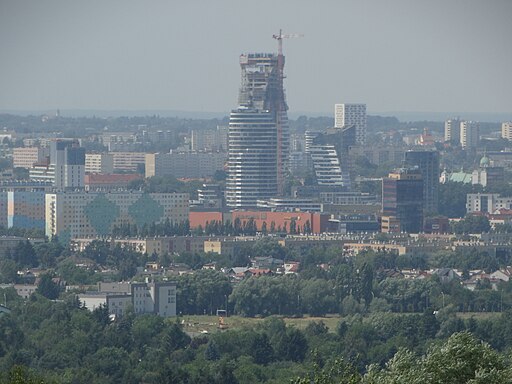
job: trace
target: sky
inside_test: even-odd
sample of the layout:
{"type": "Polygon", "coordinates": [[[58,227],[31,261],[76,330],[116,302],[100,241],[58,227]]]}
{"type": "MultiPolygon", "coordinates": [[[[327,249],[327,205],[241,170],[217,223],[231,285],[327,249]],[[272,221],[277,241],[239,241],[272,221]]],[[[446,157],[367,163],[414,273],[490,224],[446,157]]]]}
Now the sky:
{"type": "Polygon", "coordinates": [[[236,106],[240,79],[239,54],[246,52],[277,52],[277,43],[271,36],[277,32],[302,34],[303,37],[284,40],[286,94],[291,113],[322,114],[332,115],[335,103],[364,102],[370,112],[408,111],[452,113],[476,112],[512,114],[512,1],[506,0],[259,0],[168,0],[164,1],[98,0],[0,0],[0,110],[21,111],[67,110],[178,111],[211,112],[226,114],[236,106]]]}

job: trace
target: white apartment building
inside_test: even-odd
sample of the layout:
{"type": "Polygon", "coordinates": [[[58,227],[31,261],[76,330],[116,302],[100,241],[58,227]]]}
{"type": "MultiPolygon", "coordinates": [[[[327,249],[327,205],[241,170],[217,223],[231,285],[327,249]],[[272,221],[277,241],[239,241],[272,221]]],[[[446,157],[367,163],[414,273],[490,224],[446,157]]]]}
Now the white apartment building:
{"type": "Polygon", "coordinates": [[[366,104],[335,104],[335,127],[340,128],[352,126],[356,126],[356,143],[360,145],[364,145],[366,141],[367,118],[366,115],[366,104]]]}
{"type": "Polygon", "coordinates": [[[112,283],[107,286],[101,286],[98,292],[87,293],[78,295],[79,300],[84,304],[86,308],[92,311],[102,305],[107,306],[110,314],[121,316],[126,313],[129,307],[132,307],[135,314],[146,314],[150,313],[165,317],[176,316],[176,282],[164,282],[136,283],[112,283]],[[120,286],[116,288],[116,284],[120,286]]]}
{"type": "Polygon", "coordinates": [[[502,125],[501,134],[502,138],[509,140],[512,140],[512,122],[503,122],[502,125]]]}
{"type": "Polygon", "coordinates": [[[112,153],[86,153],[85,158],[85,173],[89,173],[110,174],[114,173],[114,164],[113,157],[112,153]]]}
{"type": "Polygon", "coordinates": [[[444,134],[444,140],[447,142],[452,142],[459,143],[460,141],[460,120],[456,119],[449,119],[445,121],[444,134]]]}
{"type": "Polygon", "coordinates": [[[337,152],[334,146],[335,145],[325,144],[323,145],[312,145],[308,148],[311,158],[317,182],[319,186],[343,186],[346,184],[342,174],[341,166],[337,152]]]}
{"type": "Polygon", "coordinates": [[[45,198],[46,236],[51,237],[57,235],[64,243],[74,238],[83,238],[109,235],[114,227],[124,224],[136,225],[140,228],[156,223],[164,223],[167,219],[172,223],[180,223],[188,220],[189,207],[188,203],[189,195],[184,193],[154,193],[146,194],[140,191],[124,192],[112,192],[106,193],[98,192],[72,191],[66,192],[47,193],[45,198]]]}
{"type": "Polygon", "coordinates": [[[460,121],[460,141],[462,148],[466,149],[475,148],[478,146],[479,136],[479,126],[477,122],[471,121],[460,121]]]}

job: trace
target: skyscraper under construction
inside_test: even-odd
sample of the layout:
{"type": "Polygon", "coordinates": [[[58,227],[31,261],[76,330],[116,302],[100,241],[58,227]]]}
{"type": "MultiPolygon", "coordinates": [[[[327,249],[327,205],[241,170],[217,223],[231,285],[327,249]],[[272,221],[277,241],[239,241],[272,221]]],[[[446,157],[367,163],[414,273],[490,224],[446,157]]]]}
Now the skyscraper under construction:
{"type": "Polygon", "coordinates": [[[288,167],[289,153],[289,131],[287,113],[287,106],[283,86],[283,77],[284,57],[280,50],[279,54],[259,53],[242,54],[240,58],[241,72],[241,84],[238,101],[238,108],[231,112],[230,117],[228,139],[228,176],[226,186],[226,202],[228,206],[236,208],[245,208],[256,207],[258,200],[267,199],[282,193],[285,173],[288,167]]]}

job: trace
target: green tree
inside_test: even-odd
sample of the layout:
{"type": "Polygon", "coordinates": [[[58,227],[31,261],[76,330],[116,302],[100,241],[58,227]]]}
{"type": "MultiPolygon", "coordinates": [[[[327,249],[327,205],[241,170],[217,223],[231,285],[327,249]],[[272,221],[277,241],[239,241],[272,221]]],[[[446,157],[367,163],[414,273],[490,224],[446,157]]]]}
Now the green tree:
{"type": "Polygon", "coordinates": [[[274,356],[274,352],[266,334],[264,333],[254,335],[254,337],[251,343],[250,351],[252,356],[255,363],[265,365],[269,363],[273,360],[274,356]]]}
{"type": "Polygon", "coordinates": [[[36,290],[36,292],[49,299],[53,300],[58,298],[60,293],[60,288],[58,284],[53,281],[53,275],[49,273],[41,275],[39,284],[36,290]]]}

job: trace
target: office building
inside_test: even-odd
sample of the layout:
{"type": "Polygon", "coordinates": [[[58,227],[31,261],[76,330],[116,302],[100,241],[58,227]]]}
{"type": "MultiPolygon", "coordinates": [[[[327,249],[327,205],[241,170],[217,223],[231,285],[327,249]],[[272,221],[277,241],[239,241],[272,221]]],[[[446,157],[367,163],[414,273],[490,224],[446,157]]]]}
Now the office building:
{"type": "Polygon", "coordinates": [[[463,149],[473,149],[478,146],[479,138],[479,123],[472,121],[460,121],[460,143],[463,149]]]}
{"type": "Polygon", "coordinates": [[[411,151],[413,150],[405,152],[404,160],[406,167],[412,167],[417,166],[421,173],[423,180],[423,203],[424,213],[438,213],[439,187],[440,168],[439,159],[439,153],[436,151],[411,151]]]}
{"type": "Polygon", "coordinates": [[[510,141],[511,139],[512,141],[512,122],[504,122],[502,123],[501,132],[501,136],[502,138],[510,141]]]}
{"type": "Polygon", "coordinates": [[[351,126],[355,126],[355,140],[357,145],[364,145],[366,141],[367,118],[366,117],[366,104],[335,104],[335,128],[343,128],[351,126]]]}
{"type": "Polygon", "coordinates": [[[383,179],[382,192],[382,232],[400,232],[417,233],[422,230],[423,222],[423,185],[422,174],[418,167],[412,168],[403,168],[390,173],[388,177],[383,179]]]}
{"type": "Polygon", "coordinates": [[[449,119],[445,121],[444,134],[444,138],[445,142],[449,142],[455,145],[459,145],[460,143],[460,120],[458,119],[449,119]]]}
{"type": "Polygon", "coordinates": [[[281,193],[284,186],[284,178],[289,162],[289,134],[286,103],[283,85],[283,78],[284,56],[280,54],[244,54],[240,56],[241,74],[241,84],[238,101],[238,108],[231,112],[230,117],[228,136],[228,175],[226,183],[226,201],[228,206],[236,208],[256,207],[258,200],[267,199],[281,193]]]}
{"type": "Polygon", "coordinates": [[[111,234],[114,227],[128,224],[135,225],[140,228],[154,224],[164,223],[168,220],[172,224],[185,222],[188,218],[189,208],[188,201],[190,195],[182,193],[145,193],[137,191],[127,192],[113,192],[107,193],[97,192],[65,192],[47,193],[45,202],[46,234],[50,238],[56,235],[65,243],[74,238],[81,238],[101,236],[107,236],[111,234]]]}

